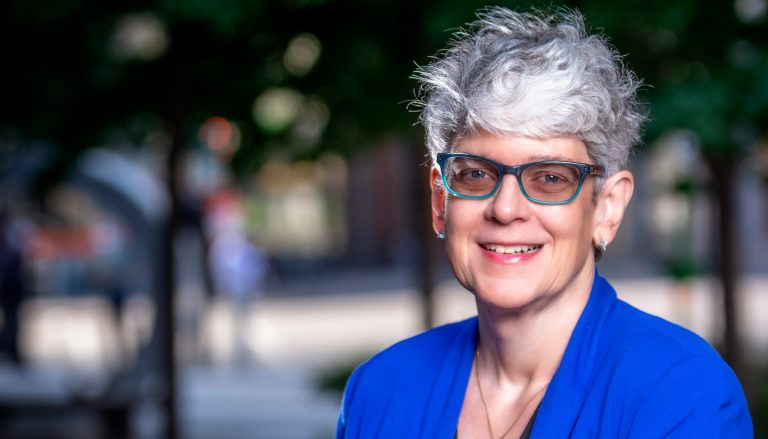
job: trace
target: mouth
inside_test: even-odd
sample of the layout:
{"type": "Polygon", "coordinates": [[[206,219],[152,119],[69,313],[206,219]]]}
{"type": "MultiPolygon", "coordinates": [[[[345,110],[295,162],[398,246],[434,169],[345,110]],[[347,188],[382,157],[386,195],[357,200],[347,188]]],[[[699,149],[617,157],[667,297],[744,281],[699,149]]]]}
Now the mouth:
{"type": "Polygon", "coordinates": [[[480,245],[486,250],[497,253],[504,254],[522,254],[531,253],[541,249],[542,245],[507,245],[485,244],[480,245]]]}

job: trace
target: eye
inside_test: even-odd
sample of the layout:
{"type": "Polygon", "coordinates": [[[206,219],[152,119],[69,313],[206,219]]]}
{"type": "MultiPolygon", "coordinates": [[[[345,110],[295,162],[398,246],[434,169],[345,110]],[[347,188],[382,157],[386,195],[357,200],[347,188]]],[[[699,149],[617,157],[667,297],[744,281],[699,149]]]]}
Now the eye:
{"type": "Polygon", "coordinates": [[[539,178],[541,178],[543,182],[550,184],[556,184],[561,183],[564,181],[563,180],[560,176],[552,174],[547,174],[549,175],[543,175],[539,178]]]}
{"type": "Polygon", "coordinates": [[[495,181],[498,173],[492,165],[481,160],[464,158],[457,158],[451,162],[455,175],[455,176],[459,181],[476,183],[483,181],[495,181]]]}
{"type": "Polygon", "coordinates": [[[579,185],[579,172],[578,168],[568,165],[546,163],[530,166],[525,171],[523,179],[524,186],[529,194],[540,199],[546,199],[552,194],[560,194],[573,191],[579,185]]]}
{"type": "Polygon", "coordinates": [[[578,182],[579,178],[578,169],[571,166],[546,164],[529,167],[526,171],[526,180],[539,184],[548,185],[570,185],[578,182]]]}
{"type": "Polygon", "coordinates": [[[536,184],[543,185],[556,186],[569,184],[573,184],[573,178],[563,174],[559,173],[554,173],[547,171],[549,172],[538,172],[534,174],[529,175],[528,181],[536,184]]]}
{"type": "Polygon", "coordinates": [[[476,179],[480,179],[487,178],[487,172],[481,169],[471,169],[464,172],[471,178],[476,179]]]}

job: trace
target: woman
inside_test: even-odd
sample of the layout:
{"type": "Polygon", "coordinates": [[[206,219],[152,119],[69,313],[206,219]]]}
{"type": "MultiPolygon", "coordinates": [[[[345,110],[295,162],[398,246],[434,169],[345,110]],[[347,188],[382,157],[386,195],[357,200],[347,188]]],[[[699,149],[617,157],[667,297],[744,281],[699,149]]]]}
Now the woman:
{"type": "Polygon", "coordinates": [[[394,345],[357,368],[348,381],[336,437],[393,438],[643,437],[752,437],[752,426],[743,392],[733,372],[706,342],[687,330],[644,313],[619,300],[611,286],[597,274],[596,263],[615,236],[633,192],[634,178],[625,168],[630,148],[638,139],[643,116],[634,98],[639,81],[622,67],[617,54],[599,37],[586,35],[580,14],[568,11],[549,16],[493,8],[485,11],[467,32],[462,32],[440,59],[416,73],[422,84],[423,108],[421,114],[434,167],[432,173],[433,226],[439,237],[444,238],[449,261],[459,282],[476,297],[478,317],[441,327],[394,345]]]}

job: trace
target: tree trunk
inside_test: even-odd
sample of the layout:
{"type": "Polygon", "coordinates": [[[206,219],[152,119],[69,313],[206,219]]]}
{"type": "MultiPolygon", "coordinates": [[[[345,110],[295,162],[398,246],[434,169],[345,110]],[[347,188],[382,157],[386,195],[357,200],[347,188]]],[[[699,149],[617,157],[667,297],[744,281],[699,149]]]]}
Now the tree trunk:
{"type": "Polygon", "coordinates": [[[160,357],[159,362],[160,372],[164,382],[164,388],[161,397],[161,404],[165,413],[166,429],[163,437],[170,439],[177,439],[176,382],[175,345],[175,280],[176,274],[175,239],[179,221],[178,191],[175,182],[175,178],[180,148],[180,140],[174,140],[167,162],[168,181],[168,192],[171,203],[169,215],[163,239],[163,255],[162,262],[164,269],[162,292],[159,299],[156,322],[160,357]]]}
{"type": "MultiPolygon", "coordinates": [[[[434,240],[430,213],[430,192],[427,187],[428,178],[420,178],[418,183],[421,188],[420,193],[420,198],[423,203],[419,212],[422,226],[420,232],[422,243],[421,270],[422,273],[421,278],[420,287],[423,304],[423,319],[424,327],[429,329],[435,326],[434,299],[434,240]]],[[[425,172],[420,172],[419,176],[424,177],[425,172]]],[[[423,167],[427,170],[427,176],[429,172],[429,167],[423,167]]]]}
{"type": "MultiPolygon", "coordinates": [[[[418,283],[422,308],[422,324],[425,329],[429,329],[435,326],[434,305],[434,234],[431,223],[431,206],[429,184],[430,166],[423,166],[424,158],[423,154],[413,153],[412,167],[415,178],[411,179],[415,183],[414,194],[415,199],[413,213],[414,218],[413,223],[420,249],[419,258],[418,283]]],[[[419,147],[410,149],[414,151],[420,151],[419,147]]]]}
{"type": "Polygon", "coordinates": [[[734,231],[734,225],[738,220],[738,210],[733,195],[734,191],[736,160],[720,157],[709,159],[710,168],[714,177],[714,186],[716,198],[716,230],[714,235],[719,238],[715,250],[716,260],[722,288],[724,330],[723,339],[724,357],[740,378],[744,378],[742,356],[739,332],[737,322],[737,291],[738,263],[737,259],[738,249],[738,244],[734,231]]]}
{"type": "Polygon", "coordinates": [[[169,81],[170,99],[169,117],[172,139],[166,165],[167,190],[170,202],[170,209],[163,239],[163,286],[157,309],[157,327],[160,352],[159,365],[165,388],[161,396],[161,403],[166,419],[164,438],[175,439],[179,437],[177,410],[177,400],[176,345],[175,341],[176,325],[176,280],[177,266],[175,254],[175,242],[181,219],[181,210],[179,188],[179,168],[182,155],[187,145],[186,126],[185,84],[184,77],[186,57],[173,50],[170,54],[171,61],[169,81]]]}

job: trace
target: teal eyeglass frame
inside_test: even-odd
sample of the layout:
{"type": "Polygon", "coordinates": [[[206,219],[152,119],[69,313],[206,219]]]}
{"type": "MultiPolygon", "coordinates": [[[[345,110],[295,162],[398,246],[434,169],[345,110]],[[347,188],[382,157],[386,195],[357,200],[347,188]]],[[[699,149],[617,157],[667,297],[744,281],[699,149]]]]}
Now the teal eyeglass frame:
{"type": "Polygon", "coordinates": [[[539,161],[513,166],[508,166],[482,156],[464,153],[437,153],[437,163],[440,171],[444,186],[452,195],[462,198],[471,199],[486,199],[496,194],[501,186],[504,175],[509,174],[515,175],[521,192],[527,200],[537,204],[548,205],[560,205],[569,203],[575,199],[579,195],[584,182],[587,176],[592,175],[604,176],[606,169],[602,166],[569,161],[549,160],[539,161]],[[524,170],[528,167],[543,164],[571,165],[579,170],[579,182],[575,192],[570,198],[562,201],[547,201],[539,200],[530,196],[526,191],[522,182],[521,177],[524,170]],[[449,185],[446,177],[445,166],[447,160],[452,157],[462,157],[475,159],[484,161],[493,165],[498,169],[500,177],[493,188],[488,194],[475,196],[462,194],[455,192],[449,185]]]}

